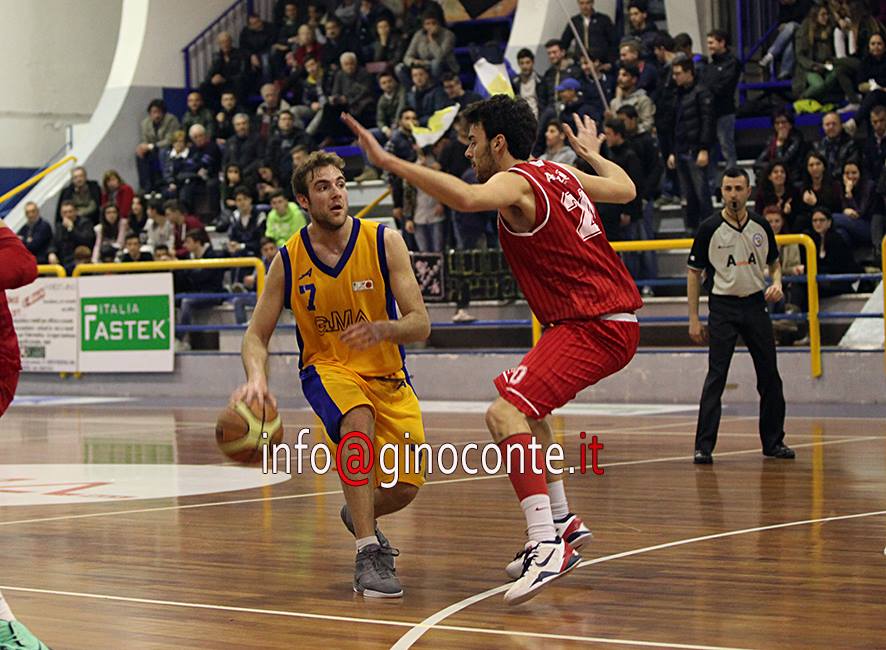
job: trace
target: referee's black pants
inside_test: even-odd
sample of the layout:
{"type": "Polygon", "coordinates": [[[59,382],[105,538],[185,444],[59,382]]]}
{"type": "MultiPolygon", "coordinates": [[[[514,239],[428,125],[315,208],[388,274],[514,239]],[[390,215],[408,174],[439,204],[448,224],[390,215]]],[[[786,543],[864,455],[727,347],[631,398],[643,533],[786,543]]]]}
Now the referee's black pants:
{"type": "Polygon", "coordinates": [[[782,383],[777,367],[775,343],[771,323],[762,291],[743,298],[713,295],[709,299],[709,366],[701,397],[695,444],[695,448],[711,454],[716,443],[721,414],[721,400],[738,334],[742,337],[753,360],[757,378],[757,388],[760,398],[759,432],[764,453],[772,450],[784,440],[785,404],[782,383]]]}

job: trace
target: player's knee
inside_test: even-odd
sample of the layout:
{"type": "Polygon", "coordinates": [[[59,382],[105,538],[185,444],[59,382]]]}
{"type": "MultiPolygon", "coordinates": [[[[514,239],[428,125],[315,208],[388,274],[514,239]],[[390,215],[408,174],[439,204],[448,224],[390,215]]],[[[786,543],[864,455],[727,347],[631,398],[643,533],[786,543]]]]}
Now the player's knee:
{"type": "Polygon", "coordinates": [[[392,489],[396,504],[399,508],[403,508],[410,504],[414,500],[418,493],[420,487],[404,482],[398,482],[392,489]]]}
{"type": "Polygon", "coordinates": [[[497,443],[509,436],[519,432],[520,424],[522,422],[525,431],[525,419],[518,409],[503,399],[499,398],[490,405],[486,412],[486,423],[494,442],[497,443]]]}
{"type": "Polygon", "coordinates": [[[373,412],[369,407],[363,406],[359,406],[349,411],[343,416],[340,426],[340,435],[343,436],[353,431],[358,431],[364,434],[371,439],[373,438],[374,428],[374,416],[373,412]]]}

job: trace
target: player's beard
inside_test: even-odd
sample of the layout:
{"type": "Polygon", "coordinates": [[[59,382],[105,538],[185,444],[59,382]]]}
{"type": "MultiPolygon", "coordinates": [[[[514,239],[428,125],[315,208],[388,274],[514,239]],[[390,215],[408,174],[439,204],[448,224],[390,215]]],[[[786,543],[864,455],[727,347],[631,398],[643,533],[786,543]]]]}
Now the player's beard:
{"type": "Polygon", "coordinates": [[[343,211],[343,217],[341,217],[334,215],[329,211],[321,212],[316,215],[312,213],[312,217],[313,221],[318,227],[330,232],[336,231],[347,223],[347,215],[348,207],[345,203],[343,211]]]}
{"type": "Polygon", "coordinates": [[[482,155],[475,156],[473,160],[473,164],[477,177],[478,183],[486,183],[497,171],[495,168],[494,162],[488,152],[487,152],[482,155]]]}

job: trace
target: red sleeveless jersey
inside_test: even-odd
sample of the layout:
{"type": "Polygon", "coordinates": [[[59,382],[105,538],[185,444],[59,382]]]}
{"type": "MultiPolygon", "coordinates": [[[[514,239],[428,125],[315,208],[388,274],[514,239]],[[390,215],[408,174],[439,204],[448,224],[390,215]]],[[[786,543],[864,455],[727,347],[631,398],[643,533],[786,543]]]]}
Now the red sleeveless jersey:
{"type": "Polygon", "coordinates": [[[584,191],[576,175],[567,167],[549,161],[535,160],[514,165],[508,171],[526,177],[533,190],[536,206],[535,229],[526,233],[513,233],[499,213],[498,224],[500,244],[517,282],[536,318],[544,325],[570,320],[585,320],[609,314],[633,312],[643,304],[633,279],[605,236],[596,207],[584,191]]]}

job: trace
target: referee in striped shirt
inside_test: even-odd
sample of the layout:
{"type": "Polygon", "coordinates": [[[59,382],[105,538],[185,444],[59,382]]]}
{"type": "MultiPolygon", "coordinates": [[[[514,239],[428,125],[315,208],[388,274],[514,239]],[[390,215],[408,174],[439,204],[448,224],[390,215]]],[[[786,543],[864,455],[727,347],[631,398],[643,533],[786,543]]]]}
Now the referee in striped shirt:
{"type": "Polygon", "coordinates": [[[764,456],[792,460],[795,452],[784,444],[785,403],[782,382],[777,369],[775,342],[766,303],[783,299],[782,276],[774,234],[766,220],[746,208],[750,192],[749,177],[745,171],[731,166],[724,173],[720,183],[725,209],[702,222],[697,232],[688,260],[687,291],[689,307],[689,335],[697,344],[709,339],[709,365],[701,397],[695,443],[694,464],[711,464],[721,416],[721,400],[737,338],[740,334],[753,360],[760,397],[759,431],[764,456]],[[707,335],[699,320],[699,299],[703,274],[709,295],[709,317],[707,335]],[[767,287],[764,272],[767,266],[773,283],[767,287]]]}

